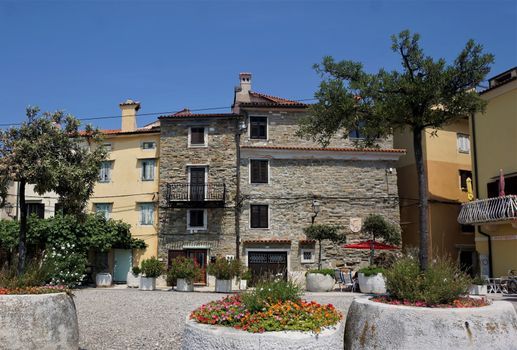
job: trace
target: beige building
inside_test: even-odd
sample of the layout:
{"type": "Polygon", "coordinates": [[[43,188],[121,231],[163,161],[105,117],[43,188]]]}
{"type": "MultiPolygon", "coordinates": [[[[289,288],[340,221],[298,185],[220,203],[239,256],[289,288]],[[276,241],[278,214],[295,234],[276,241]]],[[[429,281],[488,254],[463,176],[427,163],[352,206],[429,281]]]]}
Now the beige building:
{"type": "Polygon", "coordinates": [[[474,171],[474,184],[475,200],[464,205],[458,218],[459,223],[476,225],[476,249],[480,256],[482,274],[497,277],[506,276],[511,269],[517,270],[517,159],[515,155],[517,148],[517,66],[494,77],[489,80],[489,88],[479,94],[488,103],[486,111],[470,118],[470,127],[472,138],[472,160],[474,171]],[[499,182],[501,169],[504,176],[505,186],[505,192],[502,197],[499,193],[499,182]]]}
{"type": "MultiPolygon", "coordinates": [[[[471,167],[471,152],[468,119],[464,118],[439,130],[426,129],[423,144],[424,165],[428,181],[427,188],[429,199],[429,209],[428,213],[429,221],[429,251],[432,256],[448,256],[459,262],[464,269],[474,272],[477,267],[477,259],[475,249],[473,226],[458,224],[457,219],[461,204],[467,201],[467,178],[472,178],[471,167]]],[[[407,154],[400,159],[397,165],[403,247],[419,247],[419,226],[418,189],[412,132],[408,131],[398,132],[394,135],[394,144],[396,148],[407,148],[407,154]]]]}
{"type": "Polygon", "coordinates": [[[157,255],[158,209],[159,157],[160,138],[159,123],[154,123],[142,128],[137,128],[136,116],[140,107],[140,103],[130,100],[120,104],[122,115],[122,128],[117,130],[100,130],[104,136],[103,142],[108,151],[108,156],[101,166],[98,183],[94,186],[94,192],[87,205],[87,210],[103,214],[108,218],[120,220],[131,225],[132,238],[143,239],[148,247],[143,251],[139,250],[115,249],[108,254],[97,254],[95,264],[98,269],[106,269],[113,273],[114,282],[124,282],[128,271],[133,266],[138,265],[141,259],[157,255]]]}

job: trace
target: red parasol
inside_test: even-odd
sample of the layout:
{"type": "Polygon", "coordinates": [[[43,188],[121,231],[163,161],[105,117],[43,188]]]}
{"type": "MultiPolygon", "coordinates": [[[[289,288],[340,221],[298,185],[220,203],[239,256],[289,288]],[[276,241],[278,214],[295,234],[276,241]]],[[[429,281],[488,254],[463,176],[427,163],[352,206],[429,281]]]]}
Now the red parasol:
{"type": "Polygon", "coordinates": [[[343,245],[343,248],[358,249],[372,249],[372,245],[373,245],[373,249],[378,250],[393,250],[400,249],[399,247],[382,243],[370,240],[362,242],[351,244],[347,244],[343,245]]]}
{"type": "Polygon", "coordinates": [[[505,195],[505,180],[503,172],[502,168],[501,170],[500,168],[499,186],[499,196],[504,197],[505,195]]]}

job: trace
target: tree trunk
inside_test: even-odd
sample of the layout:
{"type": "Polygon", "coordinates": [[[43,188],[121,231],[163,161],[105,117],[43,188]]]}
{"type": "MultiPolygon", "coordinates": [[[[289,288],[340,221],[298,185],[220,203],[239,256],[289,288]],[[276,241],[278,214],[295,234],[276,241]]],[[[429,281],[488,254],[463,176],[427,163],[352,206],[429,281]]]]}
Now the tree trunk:
{"type": "Polygon", "coordinates": [[[417,176],[419,199],[419,245],[419,261],[421,270],[424,271],[427,269],[429,256],[428,253],[428,201],[427,180],[427,176],[425,171],[422,142],[422,134],[423,130],[420,128],[413,128],[413,142],[417,176]]]}
{"type": "Polygon", "coordinates": [[[24,179],[19,182],[19,195],[20,217],[19,237],[18,256],[18,275],[22,275],[25,270],[26,250],[27,221],[27,210],[25,198],[25,191],[26,183],[24,179]]]}
{"type": "Polygon", "coordinates": [[[321,270],[322,266],[321,267],[322,253],[322,242],[323,241],[319,240],[319,252],[318,265],[318,269],[321,270]]]}

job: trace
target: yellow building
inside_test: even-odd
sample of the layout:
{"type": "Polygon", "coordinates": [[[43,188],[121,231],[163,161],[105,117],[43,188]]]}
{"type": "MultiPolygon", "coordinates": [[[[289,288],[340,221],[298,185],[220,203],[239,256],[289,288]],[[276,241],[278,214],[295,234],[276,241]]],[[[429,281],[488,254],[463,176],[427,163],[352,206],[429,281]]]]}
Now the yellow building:
{"type": "Polygon", "coordinates": [[[159,188],[158,169],[159,141],[160,137],[159,124],[154,123],[142,128],[137,128],[136,116],[141,104],[130,99],[120,105],[122,116],[122,128],[117,130],[100,130],[104,135],[103,143],[108,150],[108,156],[101,166],[98,183],[95,185],[94,192],[87,207],[90,212],[101,212],[107,217],[130,224],[132,237],[144,240],[148,247],[144,251],[138,250],[114,249],[106,254],[98,254],[94,257],[97,270],[103,269],[112,272],[114,282],[125,282],[127,273],[131,267],[138,265],[141,259],[157,255],[158,235],[158,200],[159,188]]]}
{"type": "MultiPolygon", "coordinates": [[[[429,251],[431,256],[448,256],[457,261],[466,270],[474,272],[477,267],[477,259],[475,251],[474,228],[468,225],[458,225],[457,218],[461,204],[467,201],[467,193],[466,178],[472,177],[468,119],[464,118],[439,130],[426,129],[423,144],[424,163],[428,182],[427,186],[429,201],[429,251]]],[[[394,147],[406,149],[408,153],[399,160],[397,168],[403,247],[419,247],[419,226],[418,187],[412,134],[409,130],[404,132],[399,132],[394,135],[394,147]]]]}
{"type": "Polygon", "coordinates": [[[517,147],[517,66],[490,79],[488,89],[479,94],[488,104],[485,112],[477,114],[470,119],[470,126],[473,147],[472,162],[474,170],[474,189],[476,200],[463,205],[458,221],[467,224],[476,225],[476,248],[480,256],[482,274],[498,277],[507,275],[510,269],[517,270],[517,196],[517,159],[516,155],[517,147]],[[504,195],[500,195],[499,190],[500,169],[504,175],[505,191],[504,195]]]}

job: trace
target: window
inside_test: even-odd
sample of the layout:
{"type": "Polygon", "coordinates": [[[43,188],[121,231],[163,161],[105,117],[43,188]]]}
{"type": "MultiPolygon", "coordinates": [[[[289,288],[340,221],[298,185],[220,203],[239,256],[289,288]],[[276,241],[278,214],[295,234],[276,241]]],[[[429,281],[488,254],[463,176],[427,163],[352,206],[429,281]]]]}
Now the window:
{"type": "Polygon", "coordinates": [[[103,143],[102,145],[106,150],[106,151],[110,152],[108,151],[112,151],[112,144],[110,143],[103,143]]]}
{"type": "Polygon", "coordinates": [[[361,121],[358,122],[355,129],[350,130],[348,134],[348,138],[353,140],[354,139],[364,139],[365,137],[365,136],[362,132],[362,128],[364,128],[365,124],[365,122],[361,120],[361,121]]]}
{"type": "Polygon", "coordinates": [[[109,182],[111,181],[112,161],[104,161],[101,163],[101,167],[99,177],[99,182],[103,182],[104,183],[109,182]]]}
{"type": "Polygon", "coordinates": [[[259,160],[254,159],[250,160],[250,179],[251,183],[268,183],[269,164],[269,160],[259,160]]]}
{"type": "Polygon", "coordinates": [[[155,204],[153,203],[143,203],[141,204],[140,205],[140,224],[143,225],[153,225],[154,223],[154,210],[155,204]]]}
{"type": "Polygon", "coordinates": [[[468,170],[459,170],[460,180],[460,187],[462,191],[467,191],[467,178],[470,178],[472,181],[472,172],[468,170]]]}
{"type": "Polygon", "coordinates": [[[250,138],[253,139],[267,139],[267,117],[250,117],[250,138]]]}
{"type": "Polygon", "coordinates": [[[141,161],[142,167],[142,175],[141,179],[144,181],[150,181],[154,180],[155,159],[145,159],[141,161]]]}
{"type": "Polygon", "coordinates": [[[155,149],[156,147],[156,142],[152,141],[144,141],[146,142],[142,142],[142,149],[146,150],[155,149]]]}
{"type": "Polygon", "coordinates": [[[311,263],[315,262],[315,253],[314,249],[301,249],[301,263],[311,263]]]}
{"type": "Polygon", "coordinates": [[[36,215],[38,218],[43,219],[44,217],[45,206],[44,203],[27,203],[26,205],[27,213],[27,217],[29,217],[32,215],[36,215]]]}
{"type": "Polygon", "coordinates": [[[251,205],[250,207],[251,217],[250,224],[251,228],[268,228],[269,226],[269,214],[268,216],[269,206],[267,205],[251,205]]]}
{"type": "Polygon", "coordinates": [[[458,133],[457,136],[457,144],[458,152],[468,154],[470,151],[470,146],[469,135],[465,134],[462,134],[458,133]]]}
{"type": "Polygon", "coordinates": [[[207,129],[204,127],[191,127],[189,130],[189,146],[194,147],[203,147],[207,146],[207,129]]]}
{"type": "Polygon", "coordinates": [[[187,228],[190,230],[206,230],[207,228],[207,211],[203,209],[191,209],[187,211],[187,228]]]}
{"type": "Polygon", "coordinates": [[[96,203],[95,206],[95,212],[103,216],[107,221],[110,217],[110,215],[112,208],[112,204],[110,203],[96,203]]]}

